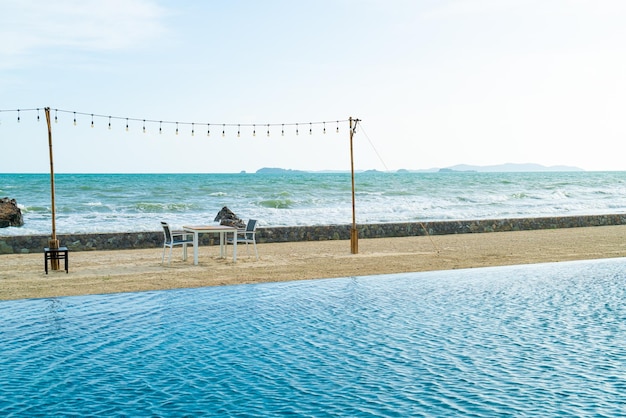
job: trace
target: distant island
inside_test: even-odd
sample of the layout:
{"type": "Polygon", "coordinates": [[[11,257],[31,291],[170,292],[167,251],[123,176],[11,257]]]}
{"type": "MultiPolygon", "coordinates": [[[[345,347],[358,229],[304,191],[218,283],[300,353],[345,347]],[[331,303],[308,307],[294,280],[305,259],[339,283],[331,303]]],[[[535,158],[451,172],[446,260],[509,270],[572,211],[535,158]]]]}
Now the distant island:
{"type": "Polygon", "coordinates": [[[266,167],[260,169],[255,172],[258,174],[294,174],[309,173],[306,171],[297,170],[278,168],[270,168],[266,167]]]}
{"type": "MultiPolygon", "coordinates": [[[[466,172],[480,173],[481,172],[577,172],[586,171],[578,167],[561,165],[551,166],[547,166],[531,163],[507,163],[498,165],[481,166],[462,164],[442,168],[420,169],[413,170],[409,169],[398,169],[395,173],[443,173],[466,172]]],[[[346,170],[332,171],[308,171],[277,168],[269,168],[265,167],[255,171],[259,174],[290,174],[313,173],[338,173],[347,172],[346,170]]],[[[372,169],[370,170],[360,170],[359,173],[384,173],[386,172],[372,169]]]]}
{"type": "Polygon", "coordinates": [[[438,171],[469,172],[535,172],[558,171],[585,171],[582,169],[577,167],[560,165],[554,166],[544,166],[539,164],[529,163],[517,164],[519,163],[505,163],[507,164],[484,166],[478,166],[462,164],[440,169],[438,171]]]}

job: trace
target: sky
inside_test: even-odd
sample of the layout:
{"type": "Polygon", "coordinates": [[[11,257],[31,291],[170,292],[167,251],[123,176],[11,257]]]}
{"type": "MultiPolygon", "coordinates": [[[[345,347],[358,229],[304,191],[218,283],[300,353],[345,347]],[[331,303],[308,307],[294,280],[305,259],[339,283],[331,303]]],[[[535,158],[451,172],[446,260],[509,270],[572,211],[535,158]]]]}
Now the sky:
{"type": "Polygon", "coordinates": [[[625,146],[626,121],[626,2],[619,0],[191,0],[0,0],[0,173],[49,172],[48,132],[43,107],[51,107],[54,168],[56,173],[253,172],[265,166],[304,170],[351,170],[349,118],[359,119],[353,138],[353,158],[355,170],[431,169],[463,164],[483,166],[510,163],[575,166],[587,170],[626,170],[625,146]]]}

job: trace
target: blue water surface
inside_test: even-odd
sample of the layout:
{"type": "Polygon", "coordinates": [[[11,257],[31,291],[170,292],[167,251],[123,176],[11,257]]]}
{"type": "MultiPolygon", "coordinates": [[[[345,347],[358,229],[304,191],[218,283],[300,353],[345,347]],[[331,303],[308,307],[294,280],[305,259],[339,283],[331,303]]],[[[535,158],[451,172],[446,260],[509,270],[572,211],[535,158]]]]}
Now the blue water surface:
{"type": "MultiPolygon", "coordinates": [[[[178,230],[184,225],[211,223],[221,208],[227,206],[243,219],[257,219],[262,227],[349,224],[352,218],[351,173],[312,173],[288,172],[283,174],[241,173],[233,174],[57,174],[55,182],[56,228],[61,233],[91,233],[161,231],[159,220],[167,221],[178,230]]],[[[451,173],[373,172],[355,173],[356,221],[361,224],[589,215],[624,214],[626,207],[626,171],[620,172],[529,172],[487,173],[455,172],[451,173]]],[[[23,214],[24,226],[0,228],[0,236],[15,236],[49,234],[51,223],[50,176],[45,174],[0,174],[0,197],[7,196],[15,199],[23,214]]]]}
{"type": "Polygon", "coordinates": [[[626,263],[624,259],[605,260],[392,275],[75,297],[0,302],[0,416],[359,416],[577,416],[624,416],[626,404],[626,263]]]}

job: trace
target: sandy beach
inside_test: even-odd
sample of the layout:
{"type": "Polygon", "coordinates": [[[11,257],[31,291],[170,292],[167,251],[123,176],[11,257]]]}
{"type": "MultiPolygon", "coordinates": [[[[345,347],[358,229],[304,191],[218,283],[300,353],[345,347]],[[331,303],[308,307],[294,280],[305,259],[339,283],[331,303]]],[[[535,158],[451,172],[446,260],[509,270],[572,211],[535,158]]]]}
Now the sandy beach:
{"type": "Polygon", "coordinates": [[[139,291],[281,281],[372,275],[392,273],[455,269],[620,257],[626,257],[626,225],[529,231],[368,239],[359,239],[359,254],[350,254],[350,241],[318,241],[263,244],[258,245],[260,260],[256,260],[251,249],[249,257],[244,246],[240,246],[236,264],[230,259],[220,259],[218,246],[200,247],[199,266],[193,265],[191,250],[187,261],[182,261],[182,248],[174,248],[171,265],[161,265],[162,248],[134,250],[69,252],[69,275],[60,269],[45,275],[43,254],[0,255],[0,300],[8,300],[139,291]]]}

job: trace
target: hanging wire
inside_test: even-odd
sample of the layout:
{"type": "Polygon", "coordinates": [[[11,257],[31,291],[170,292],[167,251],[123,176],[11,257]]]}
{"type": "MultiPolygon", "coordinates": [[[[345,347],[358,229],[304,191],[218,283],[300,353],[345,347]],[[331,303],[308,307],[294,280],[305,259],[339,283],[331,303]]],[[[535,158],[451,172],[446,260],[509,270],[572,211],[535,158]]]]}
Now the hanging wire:
{"type": "MultiPolygon", "coordinates": [[[[175,125],[178,130],[180,126],[189,125],[194,136],[195,132],[195,125],[199,123],[202,124],[207,123],[207,136],[210,136],[210,124],[205,122],[188,122],[148,119],[149,118],[135,118],[82,112],[76,111],[55,108],[55,123],[58,123],[58,113],[68,113],[73,115],[73,122],[76,127],[78,116],[86,116],[90,117],[92,126],[95,126],[95,119],[102,118],[108,119],[107,124],[108,127],[112,126],[113,120],[125,120],[125,125],[126,131],[129,131],[130,122],[140,122],[147,130],[148,124],[159,124],[160,133],[163,133],[163,124],[175,125]]],[[[253,136],[256,136],[256,125],[266,126],[266,134],[271,132],[272,127],[277,126],[281,126],[281,136],[285,136],[285,127],[294,126],[296,135],[299,135],[299,126],[300,122],[293,123],[265,123],[261,124],[255,123],[251,124],[235,123],[222,123],[222,136],[226,136],[226,127],[237,127],[240,134],[242,128],[251,127],[253,131],[253,136]]],[[[330,123],[335,122],[337,125],[336,132],[339,133],[339,124],[347,122],[349,120],[337,120],[335,121],[329,121],[309,122],[309,133],[312,134],[313,129],[313,125],[323,125],[323,132],[326,133],[326,122],[330,123]]],[[[38,120],[40,120],[40,108],[20,109],[0,109],[0,112],[17,112],[17,121],[21,122],[22,112],[29,111],[37,112],[38,120]]]]}
{"type": "Polygon", "coordinates": [[[385,162],[382,158],[380,154],[377,150],[373,143],[365,131],[362,126],[359,122],[358,120],[354,127],[354,131],[356,131],[357,124],[361,128],[361,132],[365,137],[374,151],[378,158],[385,168],[386,171],[390,171],[385,162]]]}

